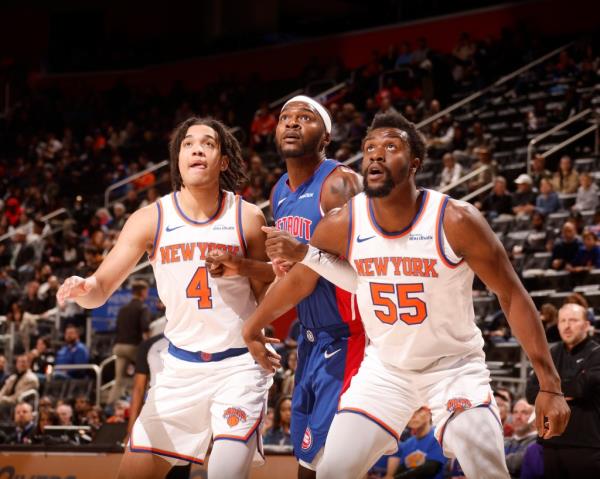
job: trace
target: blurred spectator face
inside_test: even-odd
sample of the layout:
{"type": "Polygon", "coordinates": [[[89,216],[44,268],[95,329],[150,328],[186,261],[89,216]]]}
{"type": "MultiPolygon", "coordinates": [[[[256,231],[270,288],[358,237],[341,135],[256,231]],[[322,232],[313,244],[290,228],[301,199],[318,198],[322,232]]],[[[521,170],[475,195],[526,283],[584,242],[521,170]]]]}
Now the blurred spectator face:
{"type": "Polygon", "coordinates": [[[568,173],[571,171],[572,167],[571,158],[568,156],[564,156],[560,158],[559,169],[564,173],[568,173]]]}
{"type": "Polygon", "coordinates": [[[541,306],[540,311],[540,320],[544,323],[552,324],[556,321],[558,312],[555,306],[549,303],[546,303],[541,306]]]}
{"type": "Polygon", "coordinates": [[[291,399],[286,399],[281,402],[279,406],[279,410],[281,421],[282,426],[289,426],[291,422],[291,399]]]}
{"type": "Polygon", "coordinates": [[[31,405],[27,403],[20,403],[15,407],[14,418],[15,423],[18,427],[23,428],[28,424],[33,421],[33,410],[31,405]]]}
{"type": "Polygon", "coordinates": [[[381,98],[381,110],[384,111],[388,110],[391,106],[391,100],[389,94],[383,94],[381,98]]]}
{"type": "Polygon", "coordinates": [[[498,394],[495,394],[494,396],[498,407],[501,421],[502,424],[506,424],[505,423],[508,418],[509,412],[509,405],[507,400],[502,396],[498,394]]]}
{"type": "Polygon", "coordinates": [[[501,177],[497,177],[494,183],[494,193],[497,195],[501,196],[505,194],[506,194],[506,181],[505,179],[501,177]]]}
{"type": "Polygon", "coordinates": [[[491,158],[489,149],[488,149],[484,147],[479,147],[475,149],[475,154],[476,154],[479,161],[480,162],[485,164],[489,163],[491,158]]]}
{"type": "Polygon", "coordinates": [[[587,173],[582,173],[579,178],[580,180],[580,184],[584,189],[588,189],[592,184],[592,176],[587,173]]]}
{"type": "Polygon", "coordinates": [[[41,410],[50,409],[52,408],[52,403],[51,399],[47,396],[43,396],[39,401],[38,409],[41,411],[41,410]]]}
{"type": "Polygon", "coordinates": [[[262,160],[259,155],[255,155],[251,157],[250,162],[250,172],[253,174],[260,174],[262,171],[262,160]]]}
{"type": "Polygon", "coordinates": [[[538,154],[533,159],[532,166],[534,171],[543,171],[545,167],[545,159],[542,155],[538,154]]]}
{"type": "Polygon", "coordinates": [[[47,410],[40,410],[39,415],[38,421],[38,425],[39,431],[43,433],[46,426],[50,426],[55,424],[54,423],[51,411],[47,410]]]}
{"type": "Polygon", "coordinates": [[[75,403],[74,408],[77,413],[81,415],[85,415],[89,409],[90,409],[91,405],[87,397],[83,396],[78,396],[75,401],[75,403]]]}
{"type": "Polygon", "coordinates": [[[86,418],[89,425],[95,428],[100,428],[102,425],[102,418],[98,409],[96,408],[91,408],[87,413],[86,418]]]}
{"type": "Polygon", "coordinates": [[[113,417],[117,418],[123,421],[124,422],[126,418],[126,413],[129,406],[128,402],[122,401],[116,401],[114,405],[114,412],[113,417]]]}
{"type": "Polygon", "coordinates": [[[438,113],[440,110],[441,109],[439,101],[435,99],[433,99],[430,104],[430,112],[433,114],[438,113]]]}
{"type": "Polygon", "coordinates": [[[540,193],[546,195],[550,194],[553,190],[552,184],[548,180],[544,179],[542,179],[540,183],[540,193]]]}
{"type": "Polygon", "coordinates": [[[596,245],[596,237],[594,233],[587,231],[589,232],[585,232],[582,236],[584,245],[587,250],[592,250],[596,245]]]}
{"type": "Polygon", "coordinates": [[[475,122],[473,125],[473,135],[477,137],[479,137],[483,134],[483,130],[482,125],[480,122],[475,122]]]}
{"type": "Polygon", "coordinates": [[[577,304],[566,304],[559,310],[558,321],[558,329],[561,338],[569,350],[578,344],[586,338],[589,326],[589,322],[587,320],[587,313],[584,307],[577,304]]]}
{"type": "Polygon", "coordinates": [[[294,349],[289,353],[287,361],[289,369],[295,372],[297,367],[297,353],[294,349]]]}
{"type": "Polygon", "coordinates": [[[427,407],[422,407],[416,411],[406,425],[412,430],[419,430],[426,426],[430,424],[431,420],[431,413],[427,407]]]}
{"type": "Polygon", "coordinates": [[[512,422],[514,430],[517,435],[522,436],[533,430],[534,424],[529,424],[529,419],[534,409],[532,405],[528,404],[526,400],[520,398],[515,404],[512,411],[512,422]]]}
{"type": "Polygon", "coordinates": [[[65,329],[65,334],[64,338],[66,343],[70,345],[72,345],[79,341],[79,333],[76,327],[72,326],[70,326],[65,329]]]}
{"type": "Polygon", "coordinates": [[[577,234],[576,225],[570,222],[566,222],[563,226],[562,231],[562,237],[565,242],[569,243],[575,241],[577,234]]]}
{"type": "Polygon", "coordinates": [[[46,352],[47,350],[46,344],[44,340],[42,338],[38,338],[36,342],[36,346],[35,348],[39,354],[42,354],[46,352]]]}
{"type": "Polygon", "coordinates": [[[30,281],[29,283],[28,281],[26,288],[26,295],[32,298],[36,296],[40,285],[37,281],[30,281]]]}
{"type": "Polygon", "coordinates": [[[443,161],[444,167],[449,169],[453,168],[455,164],[455,160],[454,156],[450,153],[446,153],[443,157],[443,161]]]}
{"type": "Polygon", "coordinates": [[[17,372],[19,373],[23,373],[27,371],[29,367],[29,361],[27,355],[21,355],[16,358],[15,367],[17,372]]]}
{"type": "Polygon", "coordinates": [[[57,407],[56,411],[59,418],[60,425],[71,425],[72,422],[73,411],[70,405],[65,404],[61,404],[61,405],[57,407]]]}
{"type": "Polygon", "coordinates": [[[5,371],[6,365],[6,359],[4,355],[0,355],[0,371],[5,371]]]}

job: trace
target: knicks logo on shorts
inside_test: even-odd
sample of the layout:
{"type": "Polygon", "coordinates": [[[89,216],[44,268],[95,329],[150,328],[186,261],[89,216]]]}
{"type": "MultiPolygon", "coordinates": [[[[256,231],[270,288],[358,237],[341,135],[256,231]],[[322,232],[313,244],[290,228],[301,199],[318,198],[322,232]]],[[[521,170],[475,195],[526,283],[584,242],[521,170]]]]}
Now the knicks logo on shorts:
{"type": "Polygon", "coordinates": [[[453,398],[448,401],[446,405],[448,411],[451,412],[466,410],[471,408],[472,406],[471,402],[465,398],[453,398]]]}
{"type": "Polygon", "coordinates": [[[426,454],[419,450],[415,450],[407,455],[405,459],[405,464],[408,469],[413,469],[417,467],[422,466],[425,462],[426,458],[426,454]]]}
{"type": "Polygon", "coordinates": [[[307,427],[304,434],[303,439],[301,446],[302,450],[309,450],[312,446],[313,443],[312,434],[310,427],[307,427]]]}
{"type": "Polygon", "coordinates": [[[231,428],[237,425],[241,422],[246,422],[248,416],[241,409],[237,408],[230,407],[225,410],[223,416],[226,419],[227,423],[231,428]]]}

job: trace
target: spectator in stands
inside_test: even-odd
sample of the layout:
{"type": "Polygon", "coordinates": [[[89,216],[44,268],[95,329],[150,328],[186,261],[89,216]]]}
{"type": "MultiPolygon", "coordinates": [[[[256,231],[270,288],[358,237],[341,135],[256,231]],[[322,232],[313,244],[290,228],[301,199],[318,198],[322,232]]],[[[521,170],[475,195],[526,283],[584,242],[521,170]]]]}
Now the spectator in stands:
{"type": "Polygon", "coordinates": [[[539,312],[541,321],[545,331],[548,343],[554,343],[560,340],[560,337],[558,329],[558,310],[553,304],[549,303],[544,303],[540,308],[539,312]]]}
{"type": "Polygon", "coordinates": [[[511,408],[511,398],[502,390],[496,389],[493,393],[495,399],[497,404],[500,416],[501,423],[503,428],[503,434],[505,438],[512,436],[514,431],[511,422],[509,421],[511,408]]]}
{"type": "Polygon", "coordinates": [[[30,351],[29,355],[31,362],[31,368],[33,372],[37,374],[39,379],[40,376],[45,377],[49,372],[50,367],[54,365],[55,355],[51,348],[51,340],[49,336],[37,338],[36,347],[30,351]]]}
{"type": "Polygon", "coordinates": [[[583,244],[579,249],[575,256],[570,263],[567,263],[565,267],[568,271],[576,273],[588,272],[596,268],[600,268],[600,247],[597,243],[596,235],[590,231],[584,231],[582,236],[583,244]]]}
{"type": "Polygon", "coordinates": [[[269,430],[268,430],[264,439],[264,444],[267,445],[292,446],[290,433],[291,415],[291,396],[285,395],[280,397],[276,405],[275,410],[273,427],[269,430]]]}
{"type": "Polygon", "coordinates": [[[54,426],[59,425],[59,418],[56,412],[52,409],[41,409],[38,411],[37,426],[35,434],[37,441],[43,440],[44,430],[46,426],[54,426]]]}
{"type": "Polygon", "coordinates": [[[532,191],[533,179],[527,174],[520,174],[515,181],[516,187],[516,191],[513,196],[513,213],[516,215],[531,215],[535,209],[536,199],[536,194],[532,191]]]}
{"type": "Polygon", "coordinates": [[[113,409],[113,415],[108,418],[106,422],[109,424],[116,423],[124,423],[128,422],[128,418],[130,402],[123,400],[118,400],[114,402],[113,409]]]}
{"type": "Polygon", "coordinates": [[[589,172],[583,172],[579,177],[580,186],[577,191],[576,201],[573,206],[573,210],[576,211],[596,210],[600,203],[599,193],[600,193],[599,189],[596,183],[593,182],[593,178],[589,172]]]}
{"type": "Polygon", "coordinates": [[[105,417],[104,412],[100,406],[95,405],[90,407],[87,413],[85,420],[85,424],[86,424],[92,427],[94,431],[99,430],[102,425],[103,425],[105,421],[105,417]]]}
{"type": "Polygon", "coordinates": [[[57,406],[56,410],[59,420],[59,425],[64,426],[69,426],[73,425],[73,410],[70,405],[63,402],[63,403],[57,406]]]}
{"type": "Polygon", "coordinates": [[[545,221],[545,217],[540,211],[534,211],[531,216],[530,230],[523,246],[523,252],[528,255],[532,255],[538,252],[548,252],[552,251],[554,233],[552,229],[547,227],[545,221]]]}
{"type": "Polygon", "coordinates": [[[561,209],[561,202],[558,194],[554,190],[553,185],[548,179],[542,179],[540,182],[540,192],[536,199],[536,209],[546,216],[561,209]]]}
{"type": "Polygon", "coordinates": [[[1,389],[4,384],[5,380],[9,377],[9,373],[6,364],[6,358],[4,354],[0,354],[0,387],[1,389]]]}
{"type": "Polygon", "coordinates": [[[74,422],[77,424],[87,424],[87,417],[88,413],[92,406],[88,397],[84,394],[80,394],[75,397],[74,406],[74,422]]]}
{"type": "Polygon", "coordinates": [[[293,349],[288,352],[287,358],[287,368],[283,375],[281,393],[285,395],[292,395],[294,387],[295,381],[295,373],[296,371],[298,358],[297,357],[297,349],[293,349]]]}
{"type": "Polygon", "coordinates": [[[444,154],[442,159],[444,167],[443,168],[441,174],[439,187],[441,188],[457,181],[462,175],[463,170],[461,164],[457,162],[455,157],[453,153],[449,152],[444,154]]]}
{"type": "Polygon", "coordinates": [[[559,270],[564,268],[568,264],[572,264],[573,260],[579,251],[582,245],[581,241],[578,239],[575,224],[566,221],[562,228],[561,238],[556,242],[553,248],[551,265],[553,269],[559,270]]]}
{"type": "Polygon", "coordinates": [[[552,173],[545,168],[545,157],[541,154],[536,154],[533,158],[531,165],[531,170],[530,174],[532,178],[534,188],[539,189],[540,187],[540,183],[542,179],[548,179],[548,180],[552,178],[552,173]]]}
{"type": "Polygon", "coordinates": [[[275,128],[277,125],[277,119],[273,113],[269,111],[268,103],[262,102],[260,107],[256,113],[252,122],[250,130],[251,130],[252,146],[258,151],[264,151],[268,145],[272,143],[272,139],[275,128]]]}
{"type": "Polygon", "coordinates": [[[431,424],[431,411],[426,407],[422,407],[413,414],[407,425],[411,431],[412,437],[400,444],[398,452],[388,459],[388,471],[395,471],[393,478],[419,478],[442,479],[444,466],[447,460],[444,456],[441,447],[434,434],[434,429],[431,424]]]}
{"type": "Polygon", "coordinates": [[[555,191],[562,194],[571,194],[576,193],[579,186],[579,180],[578,173],[573,168],[571,157],[567,155],[565,155],[560,159],[558,171],[553,176],[552,181],[555,191]]]}
{"type": "Polygon", "coordinates": [[[0,390],[0,409],[5,411],[11,408],[18,402],[20,395],[26,391],[39,389],[39,382],[37,376],[31,371],[28,356],[24,354],[17,357],[15,363],[15,373],[9,376],[0,390]]]}
{"type": "Polygon", "coordinates": [[[526,398],[521,398],[516,401],[513,407],[512,414],[512,423],[514,430],[513,435],[509,438],[505,439],[505,453],[508,470],[512,478],[519,478],[524,455],[528,446],[535,441],[537,437],[537,433],[534,422],[528,422],[534,410],[533,406],[527,402],[526,398]]]}
{"type": "Polygon", "coordinates": [[[585,308],[576,304],[566,304],[559,311],[558,325],[561,341],[551,348],[551,354],[555,365],[561,379],[561,390],[546,392],[541,388],[535,375],[530,376],[527,386],[527,400],[533,403],[539,394],[564,393],[571,410],[570,420],[563,434],[543,441],[544,477],[549,479],[558,478],[573,478],[596,477],[600,468],[600,391],[600,345],[588,336],[589,322],[585,308]]]}
{"type": "Polygon", "coordinates": [[[487,166],[488,168],[477,175],[469,181],[468,186],[470,191],[474,191],[490,183],[496,174],[497,166],[496,162],[492,160],[491,152],[488,147],[477,147],[474,151],[477,161],[472,166],[471,171],[475,171],[483,166],[487,166]]]}
{"type": "Polygon", "coordinates": [[[493,219],[501,215],[512,215],[513,211],[512,207],[513,203],[512,195],[508,191],[505,177],[497,176],[494,180],[494,186],[492,192],[486,197],[482,203],[475,203],[484,212],[485,212],[488,219],[493,219]]]}
{"type": "Polygon", "coordinates": [[[12,444],[30,444],[33,442],[33,438],[35,434],[35,425],[33,415],[33,408],[29,403],[21,402],[15,406],[14,417],[15,429],[11,435],[9,435],[8,442],[12,444]]]}
{"type": "MultiPolygon", "coordinates": [[[[66,343],[56,354],[55,366],[66,365],[89,364],[89,353],[87,348],[84,344],[80,342],[80,334],[78,328],[71,324],[65,328],[64,339],[66,343]]],[[[65,377],[78,378],[85,377],[85,372],[72,370],[66,371],[66,375],[58,372],[54,373],[56,377],[65,377]]]]}
{"type": "Polygon", "coordinates": [[[148,297],[149,289],[148,283],[140,280],[133,283],[132,288],[132,298],[129,303],[122,307],[119,311],[117,316],[115,344],[113,348],[113,353],[117,356],[115,368],[115,384],[111,391],[108,402],[112,403],[123,395],[125,386],[124,381],[128,364],[135,363],[138,345],[144,340],[148,338],[149,325],[151,321],[151,314],[149,309],[145,302],[148,297]]]}

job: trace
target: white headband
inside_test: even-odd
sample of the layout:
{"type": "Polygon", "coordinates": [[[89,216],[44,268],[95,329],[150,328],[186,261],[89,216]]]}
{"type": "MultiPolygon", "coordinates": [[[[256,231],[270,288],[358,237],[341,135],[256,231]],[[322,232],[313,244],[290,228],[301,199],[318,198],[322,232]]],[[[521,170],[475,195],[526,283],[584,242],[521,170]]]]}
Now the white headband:
{"type": "Polygon", "coordinates": [[[327,133],[331,133],[332,124],[331,119],[325,108],[318,102],[312,98],[304,95],[297,95],[290,99],[283,105],[282,110],[291,102],[302,102],[307,104],[313,107],[322,119],[324,123],[327,133]]]}

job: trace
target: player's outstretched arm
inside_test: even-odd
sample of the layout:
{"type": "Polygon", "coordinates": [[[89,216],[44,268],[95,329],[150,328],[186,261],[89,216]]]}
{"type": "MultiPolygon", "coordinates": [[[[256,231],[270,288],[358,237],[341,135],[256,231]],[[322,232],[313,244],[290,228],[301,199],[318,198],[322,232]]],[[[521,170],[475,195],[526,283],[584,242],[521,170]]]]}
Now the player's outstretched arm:
{"type": "Polygon", "coordinates": [[[570,411],[561,392],[561,382],[551,357],[543,328],[532,300],[522,285],[511,264],[502,245],[481,214],[470,204],[451,200],[446,209],[444,220],[444,231],[452,249],[461,256],[486,285],[498,296],[499,301],[512,330],[530,359],[540,384],[540,390],[536,402],[536,426],[541,437],[548,438],[562,433],[568,422],[570,411]],[[544,427],[544,418],[548,419],[549,427],[544,427]]]}
{"type": "Polygon", "coordinates": [[[91,309],[101,306],[123,282],[131,272],[143,254],[152,249],[158,218],[156,206],[152,204],[139,210],[132,214],[125,224],[116,243],[95,273],[86,279],[75,276],[67,278],[57,292],[57,302],[63,306],[67,299],[72,299],[83,308],[91,309]]]}

